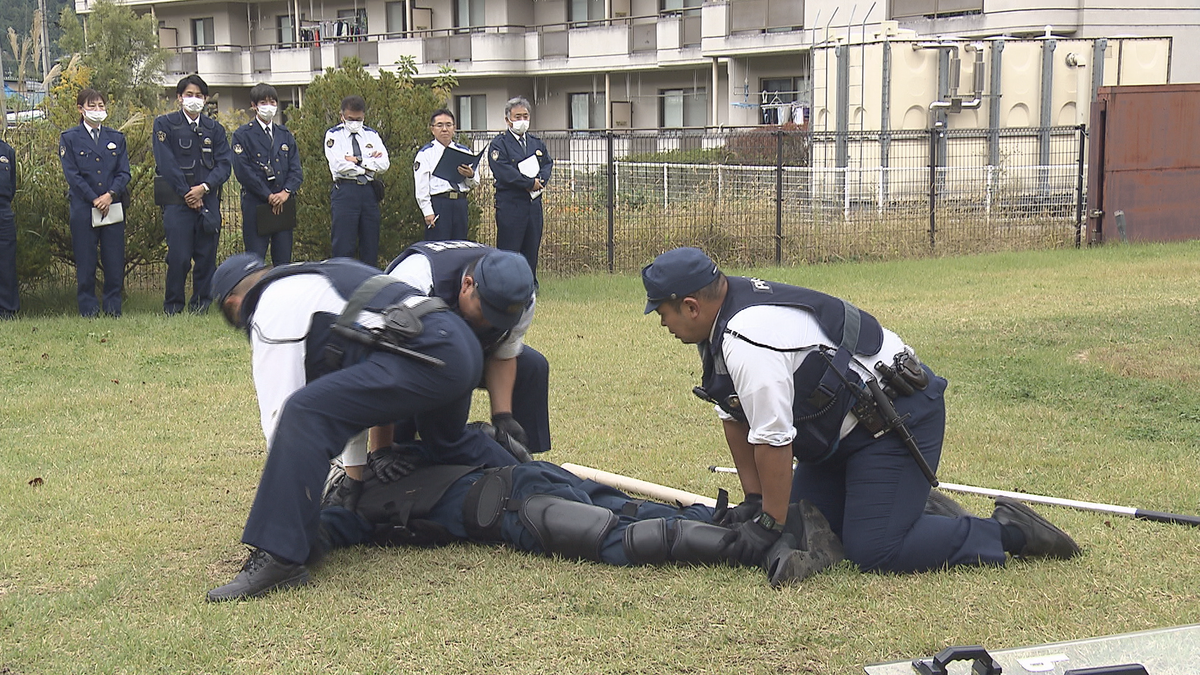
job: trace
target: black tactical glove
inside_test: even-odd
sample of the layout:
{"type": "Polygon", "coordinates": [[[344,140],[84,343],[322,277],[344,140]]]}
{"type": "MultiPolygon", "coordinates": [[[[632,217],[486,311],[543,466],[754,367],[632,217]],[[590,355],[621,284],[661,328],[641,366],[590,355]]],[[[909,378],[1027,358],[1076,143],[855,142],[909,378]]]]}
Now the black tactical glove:
{"type": "Polygon", "coordinates": [[[723,553],[729,560],[734,561],[746,566],[762,566],[765,560],[766,553],[781,536],[781,531],[774,531],[765,528],[754,519],[734,526],[723,538],[721,543],[724,547],[723,553]]]}
{"type": "Polygon", "coordinates": [[[401,446],[394,445],[376,450],[368,454],[368,465],[378,480],[383,483],[390,483],[407,476],[418,468],[419,459],[413,452],[406,450],[401,446]]]}
{"type": "Polygon", "coordinates": [[[514,439],[523,447],[528,448],[528,438],[526,433],[520,424],[516,421],[511,413],[499,413],[492,416],[492,425],[496,428],[498,441],[501,433],[502,433],[514,439]]]}
{"type": "Polygon", "coordinates": [[[727,527],[733,527],[741,523],[751,521],[762,512],[762,494],[750,493],[745,495],[744,501],[731,509],[727,509],[714,520],[715,524],[727,527]]]}

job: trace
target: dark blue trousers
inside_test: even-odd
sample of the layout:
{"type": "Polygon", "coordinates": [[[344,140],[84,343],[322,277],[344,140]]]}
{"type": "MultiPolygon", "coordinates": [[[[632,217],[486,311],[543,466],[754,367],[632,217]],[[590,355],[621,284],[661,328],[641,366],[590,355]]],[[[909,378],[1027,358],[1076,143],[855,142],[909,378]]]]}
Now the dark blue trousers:
{"type": "Polygon", "coordinates": [[[9,318],[19,310],[19,299],[16,256],[17,243],[15,219],[9,203],[0,200],[0,318],[9,318]]]}
{"type": "MultiPolygon", "coordinates": [[[[250,195],[243,194],[241,198],[242,230],[245,251],[258,254],[263,260],[267,260],[267,253],[269,248],[271,255],[270,264],[278,266],[292,262],[293,230],[286,230],[263,236],[258,234],[256,217],[257,213],[257,207],[268,202],[263,202],[250,195]]],[[[288,199],[295,199],[294,195],[288,199]]]]}
{"type": "MultiPolygon", "coordinates": [[[[513,499],[521,499],[537,494],[554,495],[571,501],[599,506],[613,512],[619,519],[617,527],[605,537],[601,547],[601,561],[615,565],[631,565],[623,546],[624,531],[634,522],[655,518],[682,519],[712,522],[713,509],[702,504],[683,508],[652,502],[640,502],[634,515],[625,515],[624,510],[633,498],[618,490],[589,480],[584,480],[554,464],[543,462],[530,462],[513,468],[513,499]]],[[[456,481],[434,507],[429,519],[445,527],[452,536],[465,540],[469,539],[463,523],[462,506],[469,489],[483,474],[476,471],[456,481]]],[[[355,514],[337,506],[322,511],[321,520],[336,545],[347,546],[368,541],[373,531],[371,524],[355,514]]],[[[516,512],[508,512],[503,518],[501,530],[504,541],[517,550],[539,553],[545,553],[533,533],[527,529],[516,512]]]]}
{"type": "Polygon", "coordinates": [[[188,273],[192,271],[193,293],[187,304],[192,312],[205,312],[212,301],[211,283],[216,266],[216,258],[220,232],[207,232],[204,225],[202,213],[183,205],[167,205],[162,208],[167,247],[167,272],[164,311],[170,315],[183,310],[186,296],[185,286],[188,273]]]}
{"type": "Polygon", "coordinates": [[[497,231],[496,248],[517,252],[525,257],[536,279],[538,257],[543,231],[543,209],[541,196],[534,200],[529,200],[529,193],[523,191],[499,190],[495,193],[496,225],[497,231]]]}
{"type": "Polygon", "coordinates": [[[454,193],[459,196],[453,200],[445,194],[431,196],[432,208],[438,217],[433,227],[426,225],[425,234],[425,241],[467,240],[469,227],[468,220],[467,193],[454,193]]]}
{"type": "Polygon", "coordinates": [[[373,187],[368,184],[361,185],[354,182],[338,180],[334,183],[331,193],[331,223],[332,257],[343,257],[356,258],[371,266],[379,266],[378,253],[381,215],[379,205],[375,198],[373,187]]]}
{"type": "MultiPolygon", "coordinates": [[[[876,440],[859,425],[841,441],[838,458],[817,465],[801,463],[796,469],[790,502],[808,498],[821,510],[843,542],[847,557],[865,571],[912,572],[936,569],[951,565],[1004,564],[1006,556],[1001,544],[999,523],[989,519],[933,516],[922,513],[931,487],[897,433],[889,433],[876,440]]],[[[911,415],[907,423],[927,463],[936,471],[941,453],[945,421],[944,393],[947,382],[930,371],[931,382],[926,390],[894,401],[898,415],[911,415]]]]}
{"type": "Polygon", "coordinates": [[[122,298],[125,256],[124,222],[98,227],[92,227],[92,203],[71,198],[69,219],[77,280],[77,303],[80,315],[86,317],[94,316],[102,309],[96,295],[96,274],[98,261],[104,275],[102,308],[106,314],[118,316],[122,313],[122,298]]]}
{"type": "Polygon", "coordinates": [[[451,455],[462,445],[472,391],[482,373],[482,355],[476,338],[461,318],[450,312],[437,312],[423,317],[424,331],[405,346],[445,361],[440,367],[384,352],[374,352],[361,362],[318,378],[293,394],[284,405],[242,539],[244,543],[265,550],[282,559],[300,562],[308,557],[318,521],[320,499],[330,460],[342,452],[345,442],[362,430],[413,416],[424,442],[451,455]]]}

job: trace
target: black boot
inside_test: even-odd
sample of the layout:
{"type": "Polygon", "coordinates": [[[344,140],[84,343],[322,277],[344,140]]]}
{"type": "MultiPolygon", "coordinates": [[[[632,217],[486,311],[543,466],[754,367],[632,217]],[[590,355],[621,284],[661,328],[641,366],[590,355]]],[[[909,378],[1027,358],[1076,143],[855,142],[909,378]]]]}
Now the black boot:
{"type": "Polygon", "coordinates": [[[1009,552],[1021,557],[1047,557],[1061,559],[1069,559],[1081,554],[1081,550],[1071,537],[1024,504],[1012,498],[1001,496],[996,498],[996,506],[992,517],[1004,527],[1015,527],[1024,537],[1025,541],[1019,550],[1009,552]]]}
{"type": "Polygon", "coordinates": [[[277,589],[307,584],[309,580],[308,569],[302,564],[291,564],[284,562],[263,549],[253,549],[238,575],[229,584],[210,590],[207,594],[207,601],[216,602],[257,597],[277,589]]]}
{"type": "Polygon", "coordinates": [[[815,506],[806,500],[789,505],[787,520],[783,534],[766,555],[766,571],[772,587],[799,582],[831,566],[844,559],[844,550],[841,541],[833,532],[827,520],[815,506]]]}

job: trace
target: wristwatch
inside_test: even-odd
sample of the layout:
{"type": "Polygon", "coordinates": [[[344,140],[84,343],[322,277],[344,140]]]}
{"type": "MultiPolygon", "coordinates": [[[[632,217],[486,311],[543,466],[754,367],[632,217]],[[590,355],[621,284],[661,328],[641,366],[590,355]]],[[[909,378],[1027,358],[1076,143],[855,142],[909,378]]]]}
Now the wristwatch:
{"type": "Polygon", "coordinates": [[[769,514],[764,511],[755,518],[753,521],[766,530],[776,532],[782,532],[785,526],[779,523],[769,514]]]}

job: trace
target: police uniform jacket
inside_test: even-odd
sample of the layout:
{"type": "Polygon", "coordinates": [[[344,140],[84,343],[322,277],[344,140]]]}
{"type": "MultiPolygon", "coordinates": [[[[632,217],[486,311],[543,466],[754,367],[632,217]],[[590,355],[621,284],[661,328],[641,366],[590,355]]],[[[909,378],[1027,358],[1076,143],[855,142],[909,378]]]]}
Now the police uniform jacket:
{"type": "Polygon", "coordinates": [[[548,185],[552,171],[553,161],[544,143],[531,133],[526,132],[524,148],[512,130],[508,130],[492,139],[488,149],[489,166],[494,177],[497,194],[504,192],[520,192],[528,195],[528,191],[533,188],[534,178],[524,176],[517,167],[520,162],[531,156],[537,157],[539,168],[536,178],[540,179],[543,186],[548,185]]]}
{"type": "Polygon", "coordinates": [[[260,120],[256,118],[236,129],[233,135],[233,170],[241,186],[244,195],[248,195],[261,202],[266,202],[270,195],[284,190],[295,194],[302,182],[302,168],[294,136],[288,129],[272,122],[273,142],[260,120]]]}
{"type": "MultiPolygon", "coordinates": [[[[467,192],[478,184],[478,175],[453,183],[432,174],[441,159],[446,147],[436,140],[427,144],[418,151],[414,164],[414,174],[415,196],[424,216],[434,215],[431,196],[450,192],[467,192]]],[[[466,153],[473,153],[470,149],[452,140],[450,147],[466,153]]]]}
{"type": "Polygon", "coordinates": [[[881,327],[872,316],[835,297],[805,288],[741,277],[728,277],[729,291],[715,321],[710,338],[699,345],[704,364],[703,389],[716,405],[722,418],[742,421],[750,425],[749,443],[777,446],[791,444],[798,460],[817,463],[835,455],[839,441],[856,426],[857,420],[850,411],[855,401],[839,377],[830,371],[835,367],[853,384],[864,382],[877,360],[891,364],[893,356],[907,348],[896,334],[881,327]],[[846,333],[847,317],[856,312],[859,324],[858,337],[853,347],[840,348],[846,333]],[[826,346],[834,365],[818,351],[826,346]],[[831,394],[833,398],[814,397],[818,390],[831,394]]]}
{"type": "Polygon", "coordinates": [[[15,195],[17,183],[17,170],[14,150],[12,146],[0,139],[0,208],[9,208],[15,195]]]}
{"type": "Polygon", "coordinates": [[[359,146],[361,153],[361,163],[357,164],[346,160],[346,156],[354,154],[351,134],[345,128],[344,124],[338,124],[327,131],[325,137],[325,153],[334,180],[354,180],[361,176],[365,176],[367,180],[372,179],[375,173],[385,171],[391,166],[387,149],[378,133],[365,125],[358,135],[359,146]],[[373,157],[377,152],[379,156],[373,157]]]}
{"type": "Polygon", "coordinates": [[[192,187],[203,183],[209,187],[209,193],[204,197],[206,207],[210,209],[219,208],[219,190],[231,174],[232,157],[225,130],[219,123],[203,114],[199,115],[197,129],[193,130],[190,122],[182,111],[176,111],[156,118],[153,125],[153,150],[158,175],[163,177],[182,199],[192,187]]]}
{"type": "Polygon", "coordinates": [[[125,137],[122,133],[105,126],[99,127],[99,141],[93,140],[89,129],[82,123],[62,132],[59,151],[63,171],[73,201],[81,202],[90,208],[95,199],[106,193],[111,193],[114,201],[119,201],[126,191],[130,178],[130,169],[125,137]]]}

